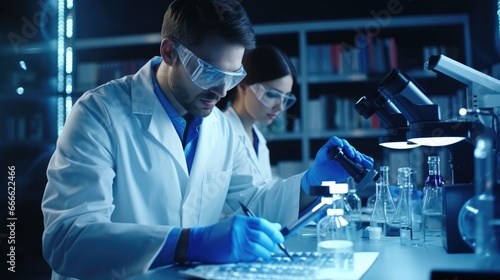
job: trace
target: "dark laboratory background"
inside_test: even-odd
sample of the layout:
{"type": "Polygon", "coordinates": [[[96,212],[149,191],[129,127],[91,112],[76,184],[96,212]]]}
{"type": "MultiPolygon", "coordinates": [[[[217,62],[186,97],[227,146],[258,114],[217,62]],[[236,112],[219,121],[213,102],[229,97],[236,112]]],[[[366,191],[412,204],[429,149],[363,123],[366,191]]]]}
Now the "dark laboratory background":
{"type": "MultiPolygon", "coordinates": [[[[66,106],[66,94],[58,89],[58,60],[56,42],[58,31],[57,0],[30,1],[26,0],[2,0],[0,7],[0,142],[1,222],[6,224],[8,210],[7,187],[8,181],[15,180],[15,215],[17,219],[15,227],[15,246],[16,276],[23,279],[50,279],[50,269],[43,259],[41,249],[41,239],[43,224],[40,203],[46,182],[46,167],[54,148],[58,131],[64,120],[62,107],[66,106]],[[7,178],[10,166],[15,166],[15,178],[7,178]]],[[[404,17],[416,15],[442,15],[465,14],[469,16],[471,47],[471,67],[489,73],[500,60],[498,49],[498,2],[493,0],[436,0],[432,1],[402,0],[341,1],[335,0],[282,0],[264,1],[246,0],[241,2],[246,9],[253,23],[257,25],[319,21],[329,21],[360,18],[373,18],[382,11],[386,11],[395,5],[401,8],[401,12],[393,17],[404,17]]],[[[74,41],[91,38],[98,39],[160,32],[163,14],[171,1],[93,0],[74,0],[74,41]]],[[[147,60],[158,53],[158,44],[145,44],[140,46],[73,49],[75,71],[93,68],[79,68],[78,64],[93,61],[147,60]]],[[[12,233],[3,225],[0,236],[2,267],[6,265],[4,260],[9,252],[8,237],[12,233]]],[[[289,159],[290,149],[282,152],[276,143],[276,151],[272,155],[272,163],[289,159]]],[[[376,159],[385,156],[380,146],[374,145],[375,149],[359,147],[366,154],[374,153],[376,159]]],[[[429,32],[428,42],[439,41],[440,35],[447,36],[438,30],[429,32]]],[[[288,39],[285,35],[281,47],[294,56],[298,51],[288,46],[288,39]]],[[[412,57],[401,54],[398,58],[401,63],[412,61],[412,57]]],[[[75,87],[71,103],[75,101],[83,91],[75,87]]],[[[411,45],[411,38],[400,36],[407,39],[397,43],[411,45]]],[[[310,154],[315,154],[314,142],[310,154]]],[[[74,77],[82,77],[77,72],[74,77]]],[[[271,150],[274,144],[270,141],[271,150]]]]}

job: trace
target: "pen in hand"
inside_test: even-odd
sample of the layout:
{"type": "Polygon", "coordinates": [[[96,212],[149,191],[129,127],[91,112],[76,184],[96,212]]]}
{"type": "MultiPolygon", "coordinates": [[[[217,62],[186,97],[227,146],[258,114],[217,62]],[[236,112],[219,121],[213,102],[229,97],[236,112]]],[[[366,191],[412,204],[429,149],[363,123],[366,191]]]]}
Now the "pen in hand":
{"type": "MultiPolygon", "coordinates": [[[[249,217],[256,217],[256,216],[250,209],[246,207],[243,203],[239,202],[240,205],[245,215],[249,217]]],[[[278,246],[285,254],[288,257],[292,260],[293,260],[291,256],[286,249],[283,243],[279,243],[278,246]]]]}

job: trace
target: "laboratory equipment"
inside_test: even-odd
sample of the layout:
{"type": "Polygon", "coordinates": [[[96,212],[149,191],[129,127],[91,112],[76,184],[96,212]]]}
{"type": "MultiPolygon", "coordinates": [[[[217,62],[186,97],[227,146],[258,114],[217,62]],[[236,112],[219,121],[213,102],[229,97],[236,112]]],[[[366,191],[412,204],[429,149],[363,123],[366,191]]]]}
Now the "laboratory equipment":
{"type": "Polygon", "coordinates": [[[477,215],[479,211],[478,202],[477,198],[474,196],[465,202],[460,210],[458,217],[458,227],[461,235],[463,239],[470,248],[474,250],[476,239],[476,225],[477,215]]]}
{"type": "MultiPolygon", "coordinates": [[[[301,228],[305,226],[315,219],[320,217],[327,209],[331,207],[331,201],[330,197],[322,197],[320,202],[308,212],[303,214],[299,219],[290,225],[284,227],[280,230],[285,238],[290,235],[294,234],[296,232],[301,228]]],[[[325,189],[323,185],[322,187],[317,187],[310,189],[312,190],[321,188],[321,190],[325,189]]]]}
{"type": "Polygon", "coordinates": [[[349,177],[347,181],[348,187],[348,192],[345,197],[345,199],[346,203],[350,206],[351,212],[350,216],[351,220],[354,224],[357,230],[361,229],[362,219],[361,217],[362,213],[362,203],[361,198],[357,195],[356,190],[356,185],[352,177],[349,177]]]}
{"type": "Polygon", "coordinates": [[[407,74],[397,69],[393,69],[380,83],[377,90],[393,103],[401,112],[404,117],[408,120],[410,129],[406,134],[407,141],[424,146],[445,146],[451,153],[450,167],[453,174],[452,178],[452,183],[470,183],[473,179],[473,167],[468,163],[472,162],[472,151],[470,143],[461,140],[473,137],[480,133],[482,125],[478,122],[470,121],[457,118],[442,120],[439,106],[433,103],[426,95],[424,90],[407,74]]]}
{"type": "Polygon", "coordinates": [[[500,81],[496,79],[448,57],[444,55],[431,55],[424,65],[425,69],[446,75],[462,83],[467,86],[467,108],[496,108],[500,107],[500,100],[499,96],[500,92],[500,81]]]}
{"type": "Polygon", "coordinates": [[[495,225],[498,225],[498,220],[495,220],[495,202],[494,189],[495,183],[494,160],[493,145],[491,138],[484,136],[479,136],[474,153],[476,170],[482,170],[484,174],[476,174],[475,179],[475,195],[464,204],[459,214],[458,221],[459,230],[465,242],[473,249],[481,268],[499,270],[498,263],[500,259],[500,252],[498,246],[498,241],[495,232],[495,225]]]}
{"type": "Polygon", "coordinates": [[[376,183],[376,198],[371,218],[370,219],[370,231],[376,231],[376,228],[380,228],[381,236],[397,236],[400,228],[394,228],[390,222],[393,219],[396,207],[395,207],[389,188],[389,166],[381,166],[379,175],[381,173],[380,179],[376,183]]]}
{"type": "Polygon", "coordinates": [[[403,168],[399,168],[397,174],[398,196],[397,200],[396,209],[393,218],[389,223],[390,223],[391,228],[397,229],[395,234],[396,236],[400,235],[401,220],[407,219],[408,212],[407,205],[405,200],[407,195],[403,189],[403,183],[405,174],[403,168]]]}
{"type": "Polygon", "coordinates": [[[459,230],[458,221],[459,213],[462,207],[470,198],[474,196],[474,184],[470,183],[471,184],[463,184],[443,185],[443,198],[442,235],[441,237],[443,246],[447,253],[473,253],[473,251],[462,238],[459,230]]]}
{"type": "Polygon", "coordinates": [[[366,119],[369,119],[373,114],[377,115],[384,125],[388,134],[379,138],[379,145],[393,149],[408,149],[418,147],[417,144],[407,141],[406,134],[409,130],[408,122],[396,106],[382,94],[379,92],[376,93],[367,98],[366,96],[361,97],[356,103],[355,106],[356,111],[366,119]]]}
{"type": "MultiPolygon", "coordinates": [[[[486,137],[493,143],[498,143],[498,116],[500,112],[500,81],[488,75],[443,55],[433,55],[425,63],[424,68],[450,77],[462,83],[465,87],[466,99],[466,108],[461,109],[461,115],[467,115],[473,121],[479,120],[484,127],[479,126],[474,123],[475,136],[481,133],[486,132],[476,139],[476,148],[482,140],[478,140],[485,134],[490,134],[486,137]]],[[[453,177],[452,186],[445,186],[443,194],[443,218],[448,217],[445,221],[446,226],[443,231],[443,241],[447,252],[461,253],[468,252],[470,248],[462,242],[461,246],[454,246],[461,243],[454,240],[456,236],[460,236],[456,223],[457,210],[455,204],[461,205],[465,200],[470,199],[463,206],[460,216],[468,212],[473,217],[477,215],[472,212],[480,213],[482,209],[487,209],[489,204],[488,200],[476,204],[478,198],[471,199],[474,188],[476,196],[483,193],[476,188],[487,185],[477,183],[478,178],[484,181],[488,177],[494,181],[494,177],[489,177],[489,171],[484,169],[484,165],[476,164],[477,158],[473,161],[473,156],[476,151],[466,145],[469,150],[455,149],[457,156],[471,156],[463,160],[453,162],[453,177]],[[456,183],[467,182],[475,182],[475,184],[461,185],[458,191],[456,183]],[[469,174],[474,176],[466,176],[462,174],[469,174]]],[[[493,146],[488,152],[491,156],[493,174],[498,172],[499,156],[498,144],[493,146]]],[[[495,191],[489,193],[486,197],[490,195],[495,198],[495,191]]]]}
{"type": "Polygon", "coordinates": [[[423,218],[422,203],[418,195],[415,183],[416,182],[415,177],[416,173],[415,169],[408,167],[402,167],[398,169],[398,183],[401,186],[397,209],[393,220],[395,225],[399,223],[401,244],[408,246],[424,246],[423,218]]]}
{"type": "Polygon", "coordinates": [[[350,208],[345,202],[342,195],[348,192],[346,184],[342,184],[336,185],[334,181],[330,185],[332,207],[327,210],[327,215],[320,220],[317,225],[317,253],[327,256],[328,260],[324,265],[336,271],[351,271],[354,267],[354,244],[355,228],[352,222],[347,219],[345,210],[350,208]]]}
{"type": "Polygon", "coordinates": [[[433,238],[441,236],[442,228],[442,213],[443,209],[442,186],[444,184],[444,180],[440,172],[440,156],[428,156],[428,161],[429,173],[425,180],[423,189],[424,193],[423,211],[424,217],[424,235],[426,240],[430,240],[433,238]]]}
{"type": "Polygon", "coordinates": [[[335,148],[330,150],[329,153],[329,159],[338,161],[341,166],[349,173],[357,184],[357,188],[362,190],[366,185],[372,181],[376,182],[379,178],[380,175],[374,170],[369,170],[363,167],[347,157],[339,146],[335,148]]]}

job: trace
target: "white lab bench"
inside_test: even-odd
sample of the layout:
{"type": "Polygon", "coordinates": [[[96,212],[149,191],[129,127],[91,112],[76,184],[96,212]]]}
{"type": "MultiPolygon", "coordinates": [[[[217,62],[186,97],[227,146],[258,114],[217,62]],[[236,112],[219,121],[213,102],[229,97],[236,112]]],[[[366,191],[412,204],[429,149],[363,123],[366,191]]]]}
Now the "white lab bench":
{"type": "MultiPolygon", "coordinates": [[[[366,238],[359,237],[356,241],[355,252],[379,252],[378,257],[361,279],[366,280],[399,280],[403,279],[408,280],[420,280],[431,279],[431,271],[477,271],[478,263],[474,254],[448,254],[443,247],[440,240],[436,239],[426,242],[425,246],[421,247],[411,247],[401,246],[399,242],[399,237],[388,237],[379,241],[373,241],[366,238]]],[[[285,243],[286,246],[289,251],[316,251],[316,239],[311,228],[310,235],[306,231],[288,238],[285,243]]],[[[178,273],[178,271],[186,268],[175,266],[171,266],[157,269],[133,279],[189,279],[178,273]]],[[[462,279],[464,278],[452,278],[447,279],[462,279]]]]}

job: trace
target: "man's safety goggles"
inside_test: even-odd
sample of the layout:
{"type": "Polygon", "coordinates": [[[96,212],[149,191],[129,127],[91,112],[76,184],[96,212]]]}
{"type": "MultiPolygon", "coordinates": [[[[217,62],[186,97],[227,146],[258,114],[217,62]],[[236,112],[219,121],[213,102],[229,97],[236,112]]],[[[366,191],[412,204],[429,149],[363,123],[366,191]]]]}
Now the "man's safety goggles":
{"type": "Polygon", "coordinates": [[[291,93],[287,93],[285,94],[277,90],[263,85],[259,83],[254,84],[248,86],[262,104],[266,107],[271,108],[278,104],[282,104],[284,110],[290,108],[296,101],[296,97],[291,93]]]}
{"type": "Polygon", "coordinates": [[[237,71],[231,72],[223,71],[204,61],[191,52],[191,51],[175,40],[174,40],[181,61],[188,75],[195,84],[201,88],[208,90],[208,89],[220,86],[225,85],[226,90],[230,90],[241,82],[241,81],[247,75],[242,65],[237,71]]]}

